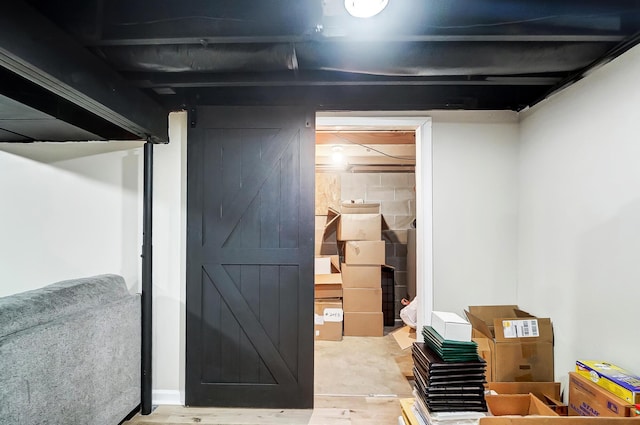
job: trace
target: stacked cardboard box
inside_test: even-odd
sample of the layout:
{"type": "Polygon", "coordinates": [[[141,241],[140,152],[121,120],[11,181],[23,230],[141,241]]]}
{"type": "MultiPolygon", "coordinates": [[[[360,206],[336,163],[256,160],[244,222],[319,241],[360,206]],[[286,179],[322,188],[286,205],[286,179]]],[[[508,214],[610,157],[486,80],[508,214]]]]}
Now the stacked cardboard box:
{"type": "Polygon", "coordinates": [[[327,216],[316,216],[316,235],[314,292],[315,296],[314,332],[316,340],[342,341],[343,321],[342,298],[343,293],[342,284],[342,276],[339,269],[340,265],[336,240],[336,226],[339,215],[336,211],[330,209],[327,216]]]}
{"type": "Polygon", "coordinates": [[[381,281],[381,267],[385,262],[385,242],[381,240],[381,216],[379,212],[379,204],[357,204],[343,203],[340,217],[337,228],[337,239],[340,245],[343,262],[341,266],[343,291],[344,325],[344,336],[383,336],[382,294],[381,281]]]}

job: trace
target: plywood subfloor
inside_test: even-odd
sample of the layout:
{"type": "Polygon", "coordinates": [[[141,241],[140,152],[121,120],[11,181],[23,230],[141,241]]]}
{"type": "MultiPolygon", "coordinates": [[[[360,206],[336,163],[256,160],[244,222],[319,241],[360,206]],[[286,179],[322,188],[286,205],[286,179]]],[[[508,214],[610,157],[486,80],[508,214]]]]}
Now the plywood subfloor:
{"type": "Polygon", "coordinates": [[[340,342],[316,341],[315,358],[315,393],[313,410],[279,409],[192,408],[180,406],[159,406],[148,416],[137,415],[124,425],[176,425],[200,423],[205,424],[229,425],[375,425],[396,424],[401,412],[400,399],[410,397],[412,389],[399,365],[406,361],[409,351],[401,349],[391,335],[376,338],[346,337],[340,342]]]}
{"type": "Polygon", "coordinates": [[[410,397],[412,389],[404,374],[400,369],[395,357],[405,355],[391,335],[387,335],[383,337],[344,337],[341,342],[323,341],[316,341],[315,354],[315,364],[314,389],[316,395],[357,395],[361,396],[390,395],[401,397],[410,397]]]}

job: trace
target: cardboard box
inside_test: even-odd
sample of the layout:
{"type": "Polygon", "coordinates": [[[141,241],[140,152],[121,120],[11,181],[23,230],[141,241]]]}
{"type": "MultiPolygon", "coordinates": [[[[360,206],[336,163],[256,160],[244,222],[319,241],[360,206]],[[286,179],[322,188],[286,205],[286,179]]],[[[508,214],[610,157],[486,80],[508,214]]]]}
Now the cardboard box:
{"type": "Polygon", "coordinates": [[[333,298],[342,298],[342,281],[340,273],[332,273],[330,274],[322,274],[314,276],[314,295],[316,299],[333,298]]]}
{"type": "Polygon", "coordinates": [[[344,311],[344,336],[383,336],[383,312],[348,312],[344,311]]]}
{"type": "Polygon", "coordinates": [[[343,244],[344,263],[356,265],[377,265],[379,266],[385,263],[385,241],[348,241],[343,244]]]}
{"type": "Polygon", "coordinates": [[[337,232],[337,239],[340,241],[356,240],[367,241],[374,241],[381,240],[381,214],[342,214],[338,223],[337,232]]]}
{"type": "Polygon", "coordinates": [[[337,230],[337,225],[340,214],[335,210],[329,208],[327,215],[319,216],[315,216],[315,235],[314,252],[316,256],[325,255],[332,255],[337,254],[337,240],[336,236],[337,230]]]}
{"type": "Polygon", "coordinates": [[[633,405],[618,397],[592,382],[590,379],[586,378],[575,372],[569,372],[569,415],[615,417],[626,417],[630,416],[633,405]]]}
{"type": "Polygon", "coordinates": [[[382,288],[343,288],[343,307],[346,312],[382,312],[382,288]]]}
{"type": "Polygon", "coordinates": [[[341,266],[343,288],[381,288],[381,267],[377,265],[356,265],[343,263],[341,266]]]}
{"type": "Polygon", "coordinates": [[[343,313],[341,300],[337,299],[331,300],[319,300],[315,301],[314,316],[314,331],[316,340],[338,341],[342,341],[343,320],[344,316],[343,313]]]}
{"type": "Polygon", "coordinates": [[[561,396],[561,384],[558,382],[488,382],[487,388],[496,392],[499,394],[528,394],[530,393],[542,400],[546,395],[554,399],[559,400],[561,396]]]}
{"type": "Polygon", "coordinates": [[[487,375],[488,380],[494,382],[507,382],[540,381],[549,382],[554,380],[553,332],[550,318],[537,318],[513,305],[511,306],[470,306],[466,313],[467,317],[473,328],[473,338],[486,338],[491,352],[491,375],[487,375]]]}
{"type": "Polygon", "coordinates": [[[640,377],[615,365],[603,361],[583,360],[576,361],[576,372],[581,375],[589,379],[601,387],[621,398],[630,404],[640,403],[640,377]]]}
{"type": "Polygon", "coordinates": [[[489,395],[485,396],[488,409],[493,416],[504,416],[508,415],[529,416],[548,416],[557,417],[558,415],[540,400],[532,394],[500,394],[498,395],[489,395]]]}
{"type": "Polygon", "coordinates": [[[341,204],[341,214],[380,214],[380,203],[362,203],[346,201],[341,204]]]}
{"type": "Polygon", "coordinates": [[[532,394],[545,403],[550,408],[559,415],[564,416],[568,416],[568,406],[560,401],[561,395],[560,391],[561,387],[559,382],[488,382],[487,389],[494,391],[499,394],[532,394]]]}
{"type": "Polygon", "coordinates": [[[637,421],[630,420],[629,418],[584,417],[559,416],[555,417],[538,417],[534,416],[516,417],[499,416],[497,417],[490,417],[480,418],[479,425],[628,425],[637,424],[637,421]]]}
{"type": "Polygon", "coordinates": [[[452,312],[432,311],[431,325],[436,332],[446,340],[461,341],[471,341],[472,328],[470,323],[458,315],[452,312]]]}

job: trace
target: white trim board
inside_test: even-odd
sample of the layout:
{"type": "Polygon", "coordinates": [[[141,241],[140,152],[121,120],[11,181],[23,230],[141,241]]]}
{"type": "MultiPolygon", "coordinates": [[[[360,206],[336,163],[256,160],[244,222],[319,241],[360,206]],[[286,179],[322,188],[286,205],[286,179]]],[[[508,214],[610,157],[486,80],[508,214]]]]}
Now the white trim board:
{"type": "Polygon", "coordinates": [[[184,398],[179,390],[152,390],[152,405],[184,405],[184,398]]]}

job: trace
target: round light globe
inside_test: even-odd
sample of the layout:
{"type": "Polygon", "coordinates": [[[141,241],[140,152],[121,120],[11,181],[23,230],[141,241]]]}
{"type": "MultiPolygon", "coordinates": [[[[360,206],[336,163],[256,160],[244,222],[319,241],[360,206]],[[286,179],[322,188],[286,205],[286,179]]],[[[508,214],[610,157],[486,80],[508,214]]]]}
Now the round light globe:
{"type": "Polygon", "coordinates": [[[367,18],[372,17],[380,13],[388,4],[388,0],[345,0],[345,8],[352,16],[360,18],[367,18]]]}

